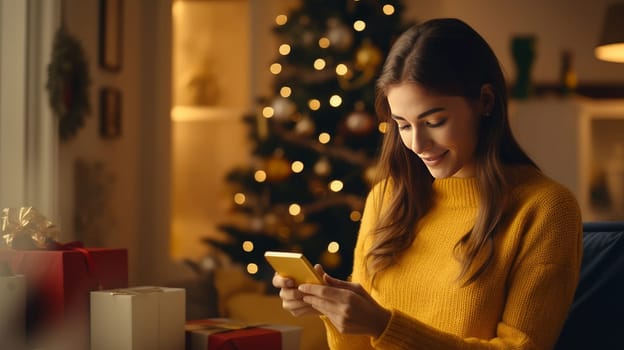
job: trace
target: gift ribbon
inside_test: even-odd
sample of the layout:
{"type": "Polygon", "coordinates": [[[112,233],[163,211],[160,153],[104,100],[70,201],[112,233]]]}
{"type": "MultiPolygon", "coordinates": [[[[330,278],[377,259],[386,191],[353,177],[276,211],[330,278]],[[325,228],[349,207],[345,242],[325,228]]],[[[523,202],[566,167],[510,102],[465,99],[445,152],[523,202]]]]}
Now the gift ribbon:
{"type": "Polygon", "coordinates": [[[211,349],[227,350],[248,349],[260,349],[264,350],[269,349],[281,349],[282,345],[281,338],[281,334],[279,331],[260,328],[249,328],[232,332],[219,333],[209,336],[208,341],[208,348],[211,349]]]}
{"type": "Polygon", "coordinates": [[[84,256],[86,263],[87,271],[90,275],[95,277],[98,286],[98,290],[102,290],[104,289],[98,274],[96,270],[96,265],[90,251],[84,247],[83,243],[79,241],[74,241],[67,243],[60,243],[56,241],[53,241],[48,244],[48,248],[52,250],[71,250],[79,252],[84,256]]]}
{"type": "Polygon", "coordinates": [[[187,344],[190,344],[192,349],[200,348],[205,349],[207,344],[207,349],[224,350],[251,349],[268,350],[282,349],[282,333],[274,329],[261,328],[267,324],[249,324],[229,319],[205,319],[188,321],[185,326],[187,340],[187,344]]]}
{"type": "Polygon", "coordinates": [[[200,330],[217,329],[224,331],[237,330],[251,328],[255,328],[260,327],[267,324],[262,323],[252,324],[229,320],[221,322],[213,321],[215,322],[204,322],[194,323],[190,322],[185,326],[185,330],[190,331],[200,330]]]}
{"type": "Polygon", "coordinates": [[[161,288],[157,287],[145,287],[141,288],[118,289],[110,291],[110,295],[139,295],[144,294],[161,293],[165,291],[161,288]]]}

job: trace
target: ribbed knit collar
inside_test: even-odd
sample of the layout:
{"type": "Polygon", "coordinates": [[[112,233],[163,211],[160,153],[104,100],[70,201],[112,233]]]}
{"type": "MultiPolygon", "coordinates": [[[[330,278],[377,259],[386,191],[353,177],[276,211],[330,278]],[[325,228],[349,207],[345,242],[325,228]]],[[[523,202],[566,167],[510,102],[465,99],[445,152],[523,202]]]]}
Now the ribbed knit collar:
{"type": "Polygon", "coordinates": [[[433,183],[434,201],[436,205],[455,208],[478,207],[479,201],[479,196],[476,176],[471,178],[455,178],[435,179],[433,183]]]}

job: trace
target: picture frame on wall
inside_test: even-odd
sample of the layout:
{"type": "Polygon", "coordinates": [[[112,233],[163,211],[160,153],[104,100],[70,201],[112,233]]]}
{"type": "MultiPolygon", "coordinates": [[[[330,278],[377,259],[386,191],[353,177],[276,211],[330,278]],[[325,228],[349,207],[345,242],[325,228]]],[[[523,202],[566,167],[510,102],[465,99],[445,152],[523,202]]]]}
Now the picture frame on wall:
{"type": "Polygon", "coordinates": [[[105,70],[112,72],[117,72],[121,70],[122,66],[122,27],[123,0],[99,0],[99,11],[100,15],[99,24],[99,64],[105,70]]]}
{"type": "Polygon", "coordinates": [[[99,128],[101,137],[107,139],[112,139],[120,137],[122,132],[121,113],[121,108],[122,98],[120,89],[109,87],[103,87],[100,91],[100,96],[99,100],[100,106],[100,117],[99,128]]]}

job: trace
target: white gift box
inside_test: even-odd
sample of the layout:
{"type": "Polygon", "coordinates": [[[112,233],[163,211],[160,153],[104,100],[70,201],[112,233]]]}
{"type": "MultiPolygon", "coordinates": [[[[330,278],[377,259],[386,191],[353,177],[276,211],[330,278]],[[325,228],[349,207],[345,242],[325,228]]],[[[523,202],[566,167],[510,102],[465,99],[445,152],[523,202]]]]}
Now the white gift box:
{"type": "Polygon", "coordinates": [[[91,292],[91,350],[177,350],[184,349],[185,343],[185,290],[180,288],[152,287],[135,287],[125,289],[91,292]]]}
{"type": "Polygon", "coordinates": [[[275,330],[281,333],[282,346],[282,350],[297,350],[300,348],[301,336],[302,328],[297,326],[285,325],[266,325],[262,327],[265,328],[275,330]]]}
{"type": "Polygon", "coordinates": [[[25,333],[26,326],[25,322],[26,306],[26,281],[24,275],[15,275],[11,276],[0,276],[0,343],[8,349],[25,349],[25,342],[26,338],[25,333]]]}

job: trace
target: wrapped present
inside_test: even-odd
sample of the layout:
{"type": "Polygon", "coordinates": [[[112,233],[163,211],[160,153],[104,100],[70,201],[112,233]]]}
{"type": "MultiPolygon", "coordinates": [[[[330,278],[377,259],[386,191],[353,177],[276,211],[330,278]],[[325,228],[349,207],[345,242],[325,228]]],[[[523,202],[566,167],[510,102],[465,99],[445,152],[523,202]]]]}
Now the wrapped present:
{"type": "Polygon", "coordinates": [[[60,349],[88,349],[89,321],[89,291],[102,289],[125,288],[128,284],[127,249],[82,248],[78,250],[65,250],[57,251],[0,249],[0,261],[7,261],[14,272],[25,276],[27,283],[27,330],[28,338],[37,344],[52,341],[59,344],[60,349]],[[71,333],[71,338],[64,337],[66,333],[71,333]],[[65,343],[71,341],[73,346],[65,343]]]}
{"type": "Polygon", "coordinates": [[[184,348],[185,300],[185,290],[180,288],[152,287],[134,287],[125,289],[91,292],[91,350],[180,350],[184,348]]]}
{"type": "Polygon", "coordinates": [[[25,322],[26,308],[26,283],[24,275],[13,275],[9,269],[8,264],[4,263],[0,265],[0,339],[3,345],[8,349],[26,349],[26,339],[25,332],[26,326],[25,322]]]}
{"type": "Polygon", "coordinates": [[[242,323],[227,319],[205,319],[203,320],[197,320],[187,321],[185,328],[186,330],[186,350],[298,350],[300,347],[301,327],[285,325],[251,325],[242,323]]]}
{"type": "Polygon", "coordinates": [[[0,262],[6,262],[14,273],[24,275],[26,282],[26,325],[29,347],[42,347],[47,349],[80,350],[88,349],[89,344],[89,291],[104,289],[124,288],[128,286],[128,258],[126,249],[85,248],[78,241],[63,245],[56,240],[56,230],[50,222],[31,208],[8,209],[4,208],[0,217],[1,236],[4,248],[0,248],[0,262]]]}

